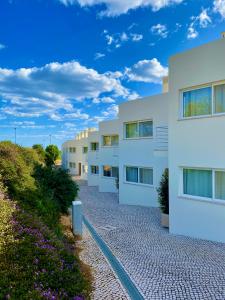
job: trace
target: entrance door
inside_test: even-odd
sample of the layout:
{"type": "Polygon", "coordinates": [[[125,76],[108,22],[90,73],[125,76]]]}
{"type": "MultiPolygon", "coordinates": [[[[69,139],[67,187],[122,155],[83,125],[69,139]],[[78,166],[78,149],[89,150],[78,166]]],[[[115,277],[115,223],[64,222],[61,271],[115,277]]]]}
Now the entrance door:
{"type": "Polygon", "coordinates": [[[81,176],[81,169],[82,165],[83,164],[79,163],[79,176],[81,176]]]}

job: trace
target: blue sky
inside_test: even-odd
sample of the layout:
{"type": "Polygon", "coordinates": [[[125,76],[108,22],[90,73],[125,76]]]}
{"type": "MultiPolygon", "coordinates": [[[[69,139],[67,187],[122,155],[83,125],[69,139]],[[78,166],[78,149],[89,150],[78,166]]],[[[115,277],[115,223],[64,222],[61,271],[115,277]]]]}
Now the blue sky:
{"type": "Polygon", "coordinates": [[[17,128],[17,142],[22,145],[29,146],[35,143],[48,144],[52,134],[52,142],[61,145],[65,140],[73,138],[79,131],[89,127],[96,127],[98,122],[116,117],[119,103],[141,97],[161,92],[161,78],[168,73],[168,59],[171,55],[216,39],[220,38],[220,32],[225,30],[225,0],[85,0],[1,0],[0,5],[0,140],[14,140],[14,128],[17,128]]]}

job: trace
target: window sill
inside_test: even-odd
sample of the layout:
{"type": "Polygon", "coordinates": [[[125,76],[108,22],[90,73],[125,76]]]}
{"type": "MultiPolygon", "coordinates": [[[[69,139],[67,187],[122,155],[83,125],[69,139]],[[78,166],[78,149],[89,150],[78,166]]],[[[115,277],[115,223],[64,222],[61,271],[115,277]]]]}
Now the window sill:
{"type": "Polygon", "coordinates": [[[132,140],[151,140],[155,137],[152,136],[150,137],[143,137],[129,138],[124,138],[122,139],[126,141],[127,139],[127,141],[132,140]]]}
{"type": "Polygon", "coordinates": [[[186,117],[182,117],[178,118],[178,121],[184,121],[189,120],[200,119],[209,118],[220,117],[225,116],[225,113],[215,113],[217,114],[203,115],[198,116],[186,117]]]}
{"type": "Polygon", "coordinates": [[[225,206],[225,200],[220,200],[211,198],[207,198],[199,197],[188,195],[181,195],[177,197],[181,199],[188,200],[197,201],[207,203],[219,205],[221,205],[225,206]]]}
{"type": "Polygon", "coordinates": [[[117,177],[107,176],[100,176],[104,179],[108,179],[115,180],[116,178],[117,177]]]}
{"type": "Polygon", "coordinates": [[[111,148],[109,149],[114,148],[119,148],[119,144],[118,146],[102,146],[100,147],[104,149],[105,147],[106,149],[111,148]]]}
{"type": "Polygon", "coordinates": [[[137,186],[150,188],[154,188],[154,185],[139,183],[131,182],[123,181],[124,184],[134,185],[137,186]]]}
{"type": "Polygon", "coordinates": [[[92,174],[92,173],[89,175],[94,176],[99,176],[99,174],[92,174]]]}

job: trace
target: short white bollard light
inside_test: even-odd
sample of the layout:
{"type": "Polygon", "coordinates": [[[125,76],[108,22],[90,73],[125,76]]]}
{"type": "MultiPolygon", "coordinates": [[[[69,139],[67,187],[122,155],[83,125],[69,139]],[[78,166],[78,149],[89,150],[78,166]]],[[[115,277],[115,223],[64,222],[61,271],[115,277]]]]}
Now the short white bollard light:
{"type": "Polygon", "coordinates": [[[72,227],[73,233],[74,235],[78,235],[82,236],[82,220],[83,216],[82,211],[82,202],[80,201],[73,201],[72,204],[72,227]]]}

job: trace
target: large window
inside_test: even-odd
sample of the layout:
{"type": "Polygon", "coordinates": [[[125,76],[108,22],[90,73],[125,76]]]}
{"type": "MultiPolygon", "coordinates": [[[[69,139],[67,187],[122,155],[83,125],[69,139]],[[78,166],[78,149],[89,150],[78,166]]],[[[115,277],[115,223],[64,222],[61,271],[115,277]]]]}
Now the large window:
{"type": "Polygon", "coordinates": [[[83,147],[83,152],[84,154],[88,153],[88,147],[86,146],[83,147]]]}
{"type": "Polygon", "coordinates": [[[125,167],[126,171],[126,182],[137,183],[149,185],[153,185],[153,169],[151,168],[147,168],[131,166],[127,166],[125,167]]]}
{"type": "Polygon", "coordinates": [[[95,175],[99,174],[99,166],[94,166],[93,164],[91,167],[91,174],[95,174],[95,175]]]}
{"type": "Polygon", "coordinates": [[[223,113],[225,113],[225,84],[217,84],[215,85],[211,85],[207,87],[199,88],[182,92],[182,116],[185,118],[208,115],[223,113]]]}
{"type": "Polygon", "coordinates": [[[70,147],[69,150],[70,153],[75,153],[76,152],[76,148],[74,147],[70,147]]]}
{"type": "Polygon", "coordinates": [[[153,135],[153,122],[149,120],[150,121],[139,121],[127,123],[125,123],[125,138],[129,139],[136,138],[141,138],[152,137],[153,135]]]}
{"type": "Polygon", "coordinates": [[[119,169],[118,167],[114,167],[106,165],[104,166],[103,167],[103,176],[106,177],[111,177],[118,178],[119,176],[119,169]]]}
{"type": "Polygon", "coordinates": [[[213,170],[197,169],[187,168],[183,168],[183,194],[198,197],[208,198],[212,199],[225,200],[225,171],[213,170]]]}
{"type": "Polygon", "coordinates": [[[107,136],[103,136],[103,146],[118,146],[119,142],[119,136],[117,135],[109,135],[107,136]]]}
{"type": "Polygon", "coordinates": [[[91,145],[91,151],[98,151],[99,149],[99,143],[97,142],[92,142],[91,145]]]}

